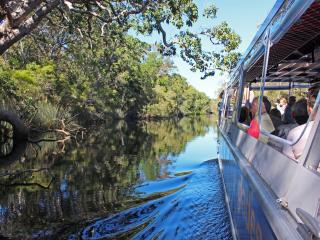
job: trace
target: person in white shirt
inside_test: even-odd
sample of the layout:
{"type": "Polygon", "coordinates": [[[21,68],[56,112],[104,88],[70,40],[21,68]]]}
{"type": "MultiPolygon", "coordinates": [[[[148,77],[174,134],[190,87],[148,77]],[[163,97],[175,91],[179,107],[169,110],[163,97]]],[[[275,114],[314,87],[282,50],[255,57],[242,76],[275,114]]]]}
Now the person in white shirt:
{"type": "Polygon", "coordinates": [[[311,120],[307,126],[306,123],[302,124],[301,125],[290,130],[289,135],[288,133],[287,140],[288,140],[292,142],[296,142],[297,141],[304,130],[306,128],[305,132],[304,132],[299,141],[295,144],[291,146],[289,145],[285,145],[282,151],[284,154],[293,159],[297,159],[301,156],[303,152],[310,133],[314,123],[314,119],[317,111],[316,109],[312,110],[312,109],[314,105],[314,100],[308,101],[308,103],[304,100],[299,100],[297,103],[299,102],[299,108],[303,107],[303,104],[305,109],[301,111],[298,111],[298,109],[293,108],[293,112],[295,116],[296,120],[298,124],[302,121],[306,122],[307,119],[303,118],[305,117],[301,115],[300,116],[298,112],[305,114],[305,110],[307,110],[310,115],[311,113],[311,120]]]}
{"type": "Polygon", "coordinates": [[[283,116],[287,105],[287,101],[286,98],[282,97],[279,101],[280,102],[275,105],[277,105],[277,109],[280,111],[281,115],[282,116],[283,116]]]}

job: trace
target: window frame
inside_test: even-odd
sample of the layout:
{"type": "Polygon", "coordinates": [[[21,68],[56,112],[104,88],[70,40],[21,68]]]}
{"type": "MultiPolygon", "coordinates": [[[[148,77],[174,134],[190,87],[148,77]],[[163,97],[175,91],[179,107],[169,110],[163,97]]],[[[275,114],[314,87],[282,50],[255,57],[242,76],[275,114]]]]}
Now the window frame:
{"type": "MultiPolygon", "coordinates": [[[[262,71],[262,75],[260,79],[260,90],[258,108],[258,118],[260,133],[266,136],[277,143],[293,146],[297,144],[300,141],[309,125],[311,121],[312,115],[316,113],[313,111],[317,111],[316,115],[317,114],[319,114],[320,94],[318,94],[318,95],[311,113],[305,126],[299,137],[294,141],[290,141],[286,139],[281,138],[268,132],[263,129],[261,125],[262,113],[262,105],[264,93],[267,74],[269,57],[270,49],[272,45],[270,34],[270,29],[268,29],[263,42],[265,48],[264,57],[263,67],[262,71]]],[[[300,159],[303,155],[302,155],[296,159],[292,159],[298,161],[300,160],[300,159]]]]}

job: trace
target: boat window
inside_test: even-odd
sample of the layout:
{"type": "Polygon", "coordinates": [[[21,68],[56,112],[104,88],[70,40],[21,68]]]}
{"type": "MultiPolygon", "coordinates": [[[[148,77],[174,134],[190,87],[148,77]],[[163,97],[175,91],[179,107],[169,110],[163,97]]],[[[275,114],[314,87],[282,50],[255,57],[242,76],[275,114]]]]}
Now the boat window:
{"type": "Polygon", "coordinates": [[[226,95],[224,101],[224,112],[222,113],[224,118],[232,119],[236,111],[235,112],[236,107],[237,93],[238,93],[237,86],[235,86],[230,88],[226,91],[226,95]]]}
{"type": "MultiPolygon", "coordinates": [[[[319,97],[317,98],[320,86],[320,54],[318,54],[320,47],[315,47],[315,45],[309,44],[288,56],[280,62],[276,64],[274,58],[269,59],[270,47],[271,45],[266,36],[265,47],[265,52],[252,69],[260,69],[261,73],[252,80],[252,73],[254,71],[249,69],[249,76],[251,79],[246,79],[243,85],[243,89],[242,107],[250,106],[250,126],[247,132],[251,135],[270,145],[279,151],[291,158],[298,161],[306,150],[307,143],[319,108],[319,97]],[[255,128],[253,132],[251,128],[255,128]]],[[[243,121],[247,115],[239,113],[239,122],[243,121]]]]}
{"type": "Polygon", "coordinates": [[[308,93],[306,98],[301,98],[293,105],[292,110],[293,115],[295,122],[293,127],[291,127],[286,137],[287,142],[283,146],[282,152],[290,158],[298,160],[302,155],[306,147],[312,129],[319,111],[320,96],[317,91],[317,96],[312,94],[308,93]],[[307,109],[307,113],[303,113],[302,110],[306,107],[307,109]],[[298,114],[300,110],[300,115],[298,114]]]}
{"type": "MultiPolygon", "coordinates": [[[[318,93],[320,87],[307,85],[295,85],[291,88],[284,89],[285,84],[280,84],[266,84],[265,90],[262,100],[264,107],[261,112],[263,124],[261,124],[260,135],[260,139],[284,154],[293,159],[296,160],[301,157],[310,133],[315,121],[315,117],[319,111],[320,96],[318,93]],[[286,114],[292,116],[292,122],[288,122],[288,119],[285,118],[286,114]]],[[[259,103],[259,98],[260,88],[259,84],[253,84],[248,87],[244,87],[240,113],[239,116],[239,123],[248,126],[253,117],[259,103]],[[248,113],[248,108],[251,111],[248,113]]]]}
{"type": "Polygon", "coordinates": [[[250,87],[248,84],[244,84],[242,88],[242,97],[238,106],[240,108],[238,114],[238,123],[240,124],[239,126],[243,128],[241,129],[246,129],[250,124],[250,123],[252,116],[250,110],[251,104],[254,97],[254,93],[251,89],[250,91],[250,87]]]}
{"type": "Polygon", "coordinates": [[[223,119],[227,118],[228,111],[229,99],[229,91],[227,90],[225,90],[223,95],[222,106],[221,115],[220,113],[221,119],[223,119]]]}
{"type": "MultiPolygon", "coordinates": [[[[261,99],[261,112],[259,113],[260,129],[261,136],[267,137],[266,142],[292,159],[297,160],[302,156],[313,125],[315,117],[319,109],[319,97],[317,98],[319,89],[318,85],[319,81],[317,74],[314,74],[312,80],[302,81],[304,80],[297,78],[294,82],[292,77],[290,81],[286,81],[286,75],[294,76],[301,74],[301,62],[291,62],[280,63],[275,71],[268,73],[263,91],[263,95],[261,99]],[[273,76],[275,76],[281,81],[277,82],[272,82],[273,76]],[[281,74],[280,79],[277,75],[281,74]]],[[[315,63],[303,64],[303,66],[317,66],[315,63]]],[[[254,97],[252,106],[258,103],[258,99],[254,97]]],[[[312,69],[304,68],[304,72],[312,71],[312,69]]],[[[251,88],[255,91],[255,85],[251,88]]]]}

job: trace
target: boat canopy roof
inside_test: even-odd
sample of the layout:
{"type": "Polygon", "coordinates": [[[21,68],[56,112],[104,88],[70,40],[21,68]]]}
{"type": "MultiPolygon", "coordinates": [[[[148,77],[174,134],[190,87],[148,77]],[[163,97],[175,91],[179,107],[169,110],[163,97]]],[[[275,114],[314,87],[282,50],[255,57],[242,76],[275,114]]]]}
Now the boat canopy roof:
{"type": "Polygon", "coordinates": [[[261,26],[250,45],[235,69],[230,76],[230,81],[228,85],[233,85],[238,82],[244,71],[244,82],[249,83],[254,83],[259,81],[262,73],[265,44],[264,45],[265,37],[269,32],[271,43],[266,82],[293,82],[315,84],[319,82],[320,68],[320,0],[277,0],[273,8],[261,26]]]}

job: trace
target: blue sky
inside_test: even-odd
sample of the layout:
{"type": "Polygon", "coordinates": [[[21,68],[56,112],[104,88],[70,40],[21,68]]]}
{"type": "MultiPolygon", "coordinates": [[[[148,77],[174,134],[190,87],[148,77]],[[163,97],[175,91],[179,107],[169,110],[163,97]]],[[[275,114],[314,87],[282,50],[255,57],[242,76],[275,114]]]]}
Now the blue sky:
{"type": "MultiPolygon", "coordinates": [[[[192,27],[192,31],[199,32],[204,28],[208,28],[218,24],[223,21],[227,21],[230,26],[239,34],[242,40],[239,50],[243,54],[253,38],[259,27],[267,16],[269,12],[272,8],[276,1],[277,0],[216,0],[212,1],[196,0],[195,1],[199,9],[199,15],[202,15],[203,9],[212,3],[214,3],[218,8],[217,18],[210,20],[200,17],[197,23],[192,27]]],[[[177,68],[177,72],[183,76],[186,77],[189,83],[199,90],[205,93],[210,97],[214,97],[217,89],[228,76],[217,73],[214,77],[210,77],[205,80],[199,79],[202,75],[198,72],[195,73],[189,70],[190,68],[188,64],[178,57],[173,57],[173,60],[177,68]]],[[[153,34],[152,36],[146,37],[139,37],[143,40],[150,43],[159,42],[161,38],[158,34],[153,34]]],[[[210,50],[211,46],[208,41],[204,43],[206,50],[210,50]]],[[[174,28],[167,28],[168,35],[173,34],[174,28]]]]}

